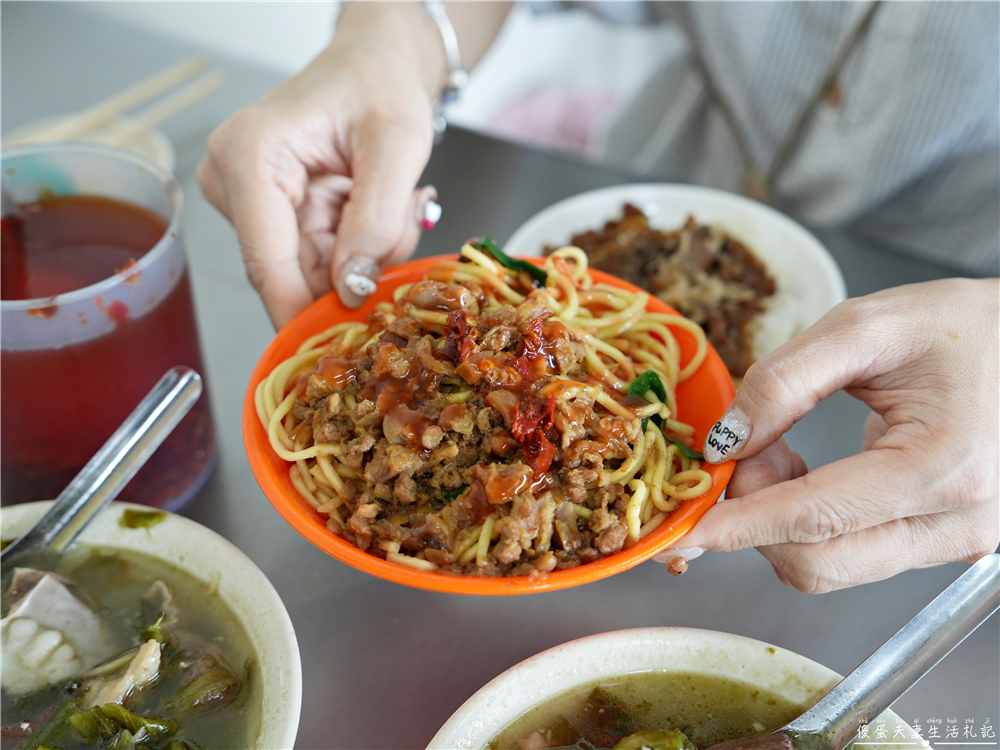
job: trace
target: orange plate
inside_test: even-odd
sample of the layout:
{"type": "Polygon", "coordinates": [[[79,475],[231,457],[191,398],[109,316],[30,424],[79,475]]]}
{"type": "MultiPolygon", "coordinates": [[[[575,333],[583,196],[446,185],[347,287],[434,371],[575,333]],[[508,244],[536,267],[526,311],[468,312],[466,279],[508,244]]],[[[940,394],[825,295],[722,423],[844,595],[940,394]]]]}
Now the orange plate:
{"type": "MultiPolygon", "coordinates": [[[[442,592],[487,595],[511,595],[561,589],[595,581],[626,570],[652,557],[685,534],[719,498],[733,471],[733,462],[706,466],[713,479],[713,489],[706,495],[684,503],[655,530],[631,548],[591,563],[530,578],[525,576],[496,578],[424,572],[391,563],[367,553],[326,529],[324,517],[312,509],[297,493],[288,476],[289,464],[275,455],[256,413],[254,396],[258,384],[280,363],[292,355],[305,339],[341,321],[365,321],[378,302],[392,301],[392,291],[400,285],[420,281],[431,264],[454,256],[419,259],[389,269],[379,280],[378,290],[359,309],[347,309],[333,292],[317,300],[279,332],[259,361],[253,373],[244,401],[243,420],[244,439],[251,468],[264,494],[280,514],[311,543],[352,567],[400,584],[442,592]]],[[[676,390],[680,420],[695,427],[695,445],[702,445],[707,433],[734,396],[734,386],[722,361],[710,345],[704,364],[676,390]]],[[[694,338],[681,329],[674,329],[684,360],[694,353],[694,338]]],[[[590,270],[594,280],[632,291],[641,290],[601,271],[590,270]]],[[[651,296],[648,310],[674,314],[667,305],[651,296]]],[[[542,259],[528,259],[540,265],[542,259]]]]}

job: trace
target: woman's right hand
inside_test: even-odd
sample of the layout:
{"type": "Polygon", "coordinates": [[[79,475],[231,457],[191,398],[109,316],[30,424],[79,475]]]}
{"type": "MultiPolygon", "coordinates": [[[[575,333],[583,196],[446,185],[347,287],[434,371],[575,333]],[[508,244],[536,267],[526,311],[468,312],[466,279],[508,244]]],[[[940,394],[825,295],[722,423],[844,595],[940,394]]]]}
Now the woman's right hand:
{"type": "Polygon", "coordinates": [[[226,121],[209,137],[208,152],[197,173],[205,197],[235,226],[250,281],[258,291],[276,328],[280,328],[317,297],[336,287],[344,302],[355,307],[364,300],[343,287],[342,270],[353,258],[370,259],[368,275],[375,279],[378,269],[407,258],[417,246],[425,205],[436,197],[432,189],[414,189],[431,152],[433,100],[440,91],[447,68],[439,35],[416,3],[360,3],[345,6],[333,41],[308,67],[226,121]]]}
{"type": "Polygon", "coordinates": [[[684,558],[698,549],[722,551],[756,547],[769,560],[782,580],[805,592],[823,592],[883,579],[912,568],[957,561],[972,562],[995,550],[1000,540],[1000,429],[998,418],[1000,287],[997,279],[945,279],[889,289],[839,304],[813,326],[758,361],[748,371],[729,410],[711,431],[718,439],[704,451],[709,462],[739,459],[724,502],[715,505],[683,540],[684,558]],[[824,399],[840,389],[871,407],[861,452],[808,472],[800,456],[792,453],[780,436],[824,399]]]}

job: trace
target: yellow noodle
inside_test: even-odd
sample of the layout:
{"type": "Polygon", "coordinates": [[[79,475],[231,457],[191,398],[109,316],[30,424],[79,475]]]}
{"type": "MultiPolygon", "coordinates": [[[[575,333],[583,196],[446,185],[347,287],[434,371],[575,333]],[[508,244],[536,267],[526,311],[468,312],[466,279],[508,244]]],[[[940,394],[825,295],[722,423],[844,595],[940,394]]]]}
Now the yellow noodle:
{"type": "Polygon", "coordinates": [[[345,490],[341,478],[332,464],[328,456],[320,454],[316,458],[316,462],[322,473],[332,488],[334,488],[339,495],[343,495],[345,490]]]}
{"type": "Polygon", "coordinates": [[[437,565],[425,559],[411,556],[399,553],[388,553],[385,558],[390,562],[422,571],[431,572],[435,572],[440,569],[437,565]]]}
{"type": "Polygon", "coordinates": [[[343,505],[343,499],[340,497],[332,497],[316,509],[320,512],[329,515],[335,512],[340,507],[343,505]]]}
{"type": "Polygon", "coordinates": [[[448,314],[443,312],[429,311],[414,307],[413,305],[407,305],[406,310],[407,316],[433,325],[446,326],[447,322],[448,314]]]}
{"type": "Polygon", "coordinates": [[[494,275],[499,276],[502,272],[501,268],[498,262],[481,251],[466,242],[461,249],[461,255],[471,260],[478,265],[486,269],[494,275]]]}
{"type": "Polygon", "coordinates": [[[625,515],[628,540],[633,542],[638,540],[641,528],[640,513],[643,502],[648,494],[648,490],[645,484],[641,480],[633,479],[627,483],[628,488],[632,490],[632,495],[628,503],[625,515]]]}
{"type": "Polygon", "coordinates": [[[669,431],[680,437],[688,437],[694,434],[694,428],[691,426],[672,419],[668,419],[666,425],[669,431]]]}
{"type": "Polygon", "coordinates": [[[477,549],[477,543],[482,529],[482,525],[478,525],[464,530],[460,533],[453,550],[453,555],[461,564],[468,564],[475,557],[477,549]]]}
{"type": "Polygon", "coordinates": [[[487,563],[487,555],[491,538],[496,521],[496,516],[491,514],[484,520],[476,548],[476,563],[478,567],[484,567],[487,563]]]}
{"type": "Polygon", "coordinates": [[[630,480],[643,465],[645,456],[645,448],[646,438],[641,432],[632,451],[632,455],[624,462],[618,470],[611,473],[609,477],[609,484],[619,483],[623,484],[630,480]]]}
{"type": "MultiPolygon", "coordinates": [[[[572,270],[572,276],[578,282],[590,282],[590,277],[587,271],[588,267],[588,258],[585,252],[580,248],[569,245],[560,248],[552,252],[549,257],[557,257],[573,261],[575,266],[572,270]]],[[[554,272],[555,266],[547,264],[554,272]]]]}
{"type": "Polygon", "coordinates": [[[566,296],[566,303],[557,313],[556,317],[563,322],[569,324],[573,324],[579,309],[579,297],[575,285],[568,279],[554,272],[549,276],[564,293],[566,296]]]}
{"type": "Polygon", "coordinates": [[[610,413],[630,419],[637,416],[626,407],[614,400],[614,398],[604,392],[600,392],[595,399],[596,402],[602,404],[610,413]]]}
{"type": "Polygon", "coordinates": [[[643,538],[656,529],[666,518],[666,514],[662,512],[657,512],[645,523],[641,526],[639,533],[639,539],[643,538]]]}
{"type": "Polygon", "coordinates": [[[665,485],[664,491],[672,497],[682,500],[698,497],[708,491],[711,487],[711,476],[703,470],[695,469],[680,472],[672,476],[669,483],[665,485]],[[677,484],[682,485],[689,482],[697,482],[691,487],[681,487],[677,484]]]}
{"type": "Polygon", "coordinates": [[[310,506],[315,508],[317,504],[316,500],[312,494],[304,484],[300,476],[298,466],[293,464],[289,472],[289,475],[293,485],[296,490],[310,506]]]}

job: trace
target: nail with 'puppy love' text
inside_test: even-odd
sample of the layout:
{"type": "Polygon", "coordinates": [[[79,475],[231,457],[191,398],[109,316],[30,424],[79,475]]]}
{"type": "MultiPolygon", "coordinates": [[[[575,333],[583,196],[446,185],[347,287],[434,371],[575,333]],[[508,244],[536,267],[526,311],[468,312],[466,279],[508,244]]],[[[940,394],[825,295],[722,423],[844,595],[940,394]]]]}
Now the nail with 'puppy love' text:
{"type": "Polygon", "coordinates": [[[708,463],[717,464],[736,458],[740,448],[746,443],[750,436],[752,428],[748,418],[738,409],[733,407],[711,428],[704,444],[703,455],[708,463]]]}

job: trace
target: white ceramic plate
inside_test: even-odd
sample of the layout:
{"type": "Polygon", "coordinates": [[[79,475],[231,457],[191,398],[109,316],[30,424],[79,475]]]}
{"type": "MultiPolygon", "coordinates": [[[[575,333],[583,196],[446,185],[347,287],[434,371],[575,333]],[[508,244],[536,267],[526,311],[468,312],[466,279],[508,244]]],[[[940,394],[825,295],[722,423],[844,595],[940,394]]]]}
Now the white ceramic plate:
{"type": "MultiPolygon", "coordinates": [[[[428,750],[483,750],[499,731],[537,705],[572,689],[633,673],[656,671],[681,672],[724,677],[755,685],[800,705],[812,705],[841,680],[837,673],[802,656],[746,637],[706,630],[666,627],[628,630],[605,633],[575,640],[540,653],[511,668],[484,686],[455,712],[430,742],[428,750]]],[[[892,732],[898,727],[902,729],[900,744],[887,742],[878,750],[904,750],[921,742],[917,734],[891,711],[885,711],[879,718],[892,732]]]]}
{"type": "MultiPolygon", "coordinates": [[[[151,510],[145,506],[115,502],[90,523],[80,538],[81,543],[134,551],[160,558],[200,580],[217,584],[218,592],[242,622],[257,652],[263,695],[262,719],[256,747],[265,750],[292,749],[297,731],[302,693],[302,678],[299,651],[292,623],[276,591],[256,565],[234,545],[213,531],[187,518],[167,513],[165,519],[150,528],[131,529],[122,527],[119,522],[125,509],[151,510]]],[[[12,539],[25,532],[51,505],[50,500],[4,507],[2,517],[2,539],[12,539]]]]}
{"type": "Polygon", "coordinates": [[[777,288],[755,330],[755,356],[759,357],[777,347],[815,322],[831,308],[846,298],[846,287],[840,269],[824,246],[798,223],[770,207],[739,195],[703,187],[677,184],[646,183],[615,186],[591,191],[561,201],[541,211],[520,227],[502,247],[511,256],[539,256],[546,245],[560,246],[568,243],[573,235],[603,227],[606,222],[620,219],[625,203],[636,205],[649,217],[651,225],[659,229],[671,230],[682,227],[690,214],[698,223],[718,225],[730,236],[747,245],[768,268],[775,280],[777,288]]]}

